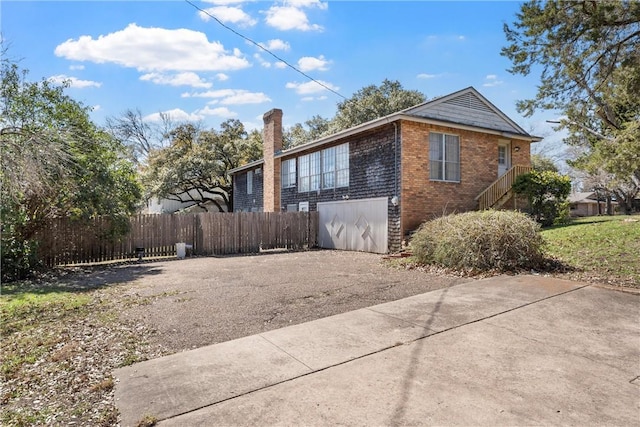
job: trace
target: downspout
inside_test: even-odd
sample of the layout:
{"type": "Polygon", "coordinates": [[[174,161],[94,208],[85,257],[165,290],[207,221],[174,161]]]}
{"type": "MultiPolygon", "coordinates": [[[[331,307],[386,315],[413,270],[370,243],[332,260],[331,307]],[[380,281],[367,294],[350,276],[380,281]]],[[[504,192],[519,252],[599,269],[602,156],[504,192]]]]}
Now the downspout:
{"type": "Polygon", "coordinates": [[[398,130],[397,123],[393,121],[394,129],[394,197],[398,198],[398,141],[398,130]]]}
{"type": "Polygon", "coordinates": [[[402,249],[402,238],[403,240],[402,232],[400,212],[400,202],[398,192],[398,182],[399,178],[398,173],[398,126],[396,122],[393,122],[394,128],[394,195],[392,199],[392,203],[395,207],[397,211],[399,231],[400,233],[400,245],[399,249],[402,249]]]}

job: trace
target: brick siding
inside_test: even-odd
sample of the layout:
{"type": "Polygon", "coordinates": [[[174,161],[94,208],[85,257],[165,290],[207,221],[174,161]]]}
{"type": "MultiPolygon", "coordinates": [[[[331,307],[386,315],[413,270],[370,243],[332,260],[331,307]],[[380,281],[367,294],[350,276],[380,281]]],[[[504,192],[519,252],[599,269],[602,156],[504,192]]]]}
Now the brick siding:
{"type": "MultiPolygon", "coordinates": [[[[463,212],[477,209],[478,205],[475,198],[497,178],[498,163],[497,154],[498,141],[504,137],[477,132],[427,124],[403,121],[401,126],[402,132],[402,216],[401,220],[403,233],[414,231],[422,222],[453,212],[463,212]],[[458,135],[460,139],[460,182],[449,182],[433,181],[429,179],[429,132],[437,132],[458,135]]],[[[520,141],[512,141],[512,165],[530,165],[530,147],[528,142],[520,141]],[[513,149],[517,146],[521,149],[517,152],[513,149]]]]}

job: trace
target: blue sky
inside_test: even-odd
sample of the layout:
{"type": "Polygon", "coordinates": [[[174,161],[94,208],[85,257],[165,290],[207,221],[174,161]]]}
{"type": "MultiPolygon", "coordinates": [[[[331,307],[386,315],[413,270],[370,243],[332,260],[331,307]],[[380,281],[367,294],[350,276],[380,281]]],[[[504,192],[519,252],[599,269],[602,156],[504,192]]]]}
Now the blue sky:
{"type": "MultiPolygon", "coordinates": [[[[283,108],[285,127],[304,121],[317,114],[330,119],[335,113],[337,104],[342,98],[318,85],[232,32],[184,1],[21,1],[2,1],[1,8],[2,37],[10,46],[9,55],[30,71],[30,79],[71,80],[70,96],[94,108],[92,119],[102,126],[107,116],[116,116],[128,109],[140,109],[147,120],[154,120],[160,112],[168,112],[174,120],[196,120],[217,129],[222,121],[232,117],[241,120],[248,129],[261,128],[261,115],[272,108],[283,108]]],[[[515,76],[508,73],[510,62],[499,54],[505,43],[503,23],[512,23],[521,3],[505,1],[440,2],[434,1],[335,1],[301,0],[280,2],[220,0],[202,1],[192,0],[195,5],[207,11],[238,32],[270,49],[273,53],[347,98],[366,85],[379,84],[386,78],[400,81],[405,88],[418,90],[431,98],[472,86],[527,130],[552,140],[556,138],[544,120],[556,118],[552,112],[544,112],[525,119],[515,109],[516,100],[535,95],[538,76],[515,76]]]]}

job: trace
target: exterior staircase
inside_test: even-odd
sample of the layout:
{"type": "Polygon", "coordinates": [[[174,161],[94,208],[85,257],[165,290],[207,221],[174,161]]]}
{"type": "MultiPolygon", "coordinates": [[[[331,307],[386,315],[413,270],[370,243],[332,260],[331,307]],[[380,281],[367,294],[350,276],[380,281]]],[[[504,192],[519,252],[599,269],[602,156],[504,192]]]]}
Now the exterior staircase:
{"type": "Polygon", "coordinates": [[[516,178],[520,175],[526,174],[533,169],[529,166],[515,165],[509,169],[506,173],[501,176],[475,198],[478,201],[480,210],[493,209],[500,209],[508,201],[513,197],[512,186],[516,178]]]}

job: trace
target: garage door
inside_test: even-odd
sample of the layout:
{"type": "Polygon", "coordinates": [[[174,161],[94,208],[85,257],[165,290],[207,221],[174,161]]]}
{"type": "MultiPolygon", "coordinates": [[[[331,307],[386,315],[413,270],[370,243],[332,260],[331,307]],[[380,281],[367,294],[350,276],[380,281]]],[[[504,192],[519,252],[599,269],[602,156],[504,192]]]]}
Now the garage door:
{"type": "Polygon", "coordinates": [[[318,203],[319,221],[318,239],[320,247],[326,248],[359,251],[381,253],[387,253],[388,231],[388,199],[384,198],[379,198],[318,203]]]}

